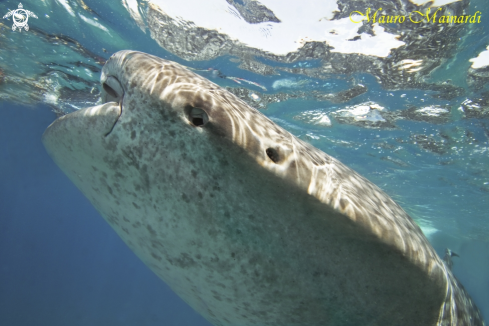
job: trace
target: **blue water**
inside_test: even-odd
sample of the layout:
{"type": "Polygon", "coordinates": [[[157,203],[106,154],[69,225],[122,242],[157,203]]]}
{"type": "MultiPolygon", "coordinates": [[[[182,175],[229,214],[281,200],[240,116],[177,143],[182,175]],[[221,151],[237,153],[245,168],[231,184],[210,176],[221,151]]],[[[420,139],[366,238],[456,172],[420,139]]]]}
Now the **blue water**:
{"type": "MultiPolygon", "coordinates": [[[[179,298],[134,255],[47,155],[40,140],[43,131],[56,117],[47,102],[32,95],[37,89],[29,84],[29,78],[39,77],[47,71],[57,71],[80,79],[58,78],[59,84],[74,91],[86,90],[85,80],[97,86],[98,72],[88,75],[80,63],[100,68],[92,59],[82,55],[75,46],[53,39],[43,39],[38,32],[68,36],[102,59],[121,49],[141,50],[200,70],[215,69],[224,75],[247,79],[265,86],[270,95],[287,89],[272,90],[273,81],[285,78],[306,79],[290,73],[266,76],[243,70],[228,56],[206,61],[186,61],[158,46],[147,32],[143,34],[118,2],[84,1],[96,13],[88,16],[104,23],[114,37],[105,39],[100,30],[86,24],[77,16],[71,17],[57,1],[51,1],[47,7],[33,1],[25,1],[23,6],[37,13],[39,19],[30,21],[32,31],[19,33],[11,32],[11,21],[2,21],[0,28],[0,90],[10,97],[0,97],[0,326],[47,325],[51,326],[80,325],[210,325],[179,298]],[[4,76],[27,78],[20,82],[2,83],[2,71],[4,76]]],[[[293,90],[340,92],[359,82],[368,87],[368,92],[345,103],[318,102],[310,100],[293,100],[271,103],[263,113],[294,134],[342,161],[379,186],[391,196],[422,226],[435,249],[442,257],[446,246],[458,253],[453,270],[489,322],[489,312],[489,124],[488,118],[466,119],[458,118],[456,109],[466,96],[445,100],[431,98],[433,92],[422,90],[384,90],[374,77],[368,74],[356,74],[352,76],[337,75],[325,81],[309,77],[310,83],[293,90]],[[374,100],[392,110],[406,110],[408,106],[451,105],[453,112],[451,121],[442,124],[405,120],[396,121],[397,129],[370,129],[333,122],[332,128],[321,127],[295,118],[304,112],[314,110],[330,114],[338,109],[374,100]],[[415,134],[431,135],[440,141],[440,132],[451,137],[449,149],[441,155],[424,150],[408,139],[415,134]]],[[[447,61],[431,75],[431,83],[449,78],[458,86],[466,88],[465,74],[468,59],[474,57],[489,44],[488,33],[478,34],[474,32],[463,38],[458,56],[447,61]]],[[[263,91],[252,85],[239,85],[231,80],[217,77],[210,72],[198,71],[223,87],[246,87],[254,92],[263,91]]],[[[84,105],[78,98],[59,105],[66,113],[84,105]]],[[[2,1],[0,14],[17,7],[17,1],[2,1]]],[[[318,61],[294,63],[316,67],[318,61]]],[[[261,63],[274,64],[270,59],[258,59],[261,63]]],[[[278,67],[291,67],[295,64],[277,64],[278,67]]],[[[486,21],[481,29],[489,28],[486,21]]]]}
{"type": "Polygon", "coordinates": [[[40,138],[45,129],[56,117],[47,106],[28,108],[3,101],[0,105],[0,218],[0,325],[78,326],[101,325],[211,325],[178,297],[137,258],[99,215],[88,201],[54,163],[44,150],[40,138]]]}

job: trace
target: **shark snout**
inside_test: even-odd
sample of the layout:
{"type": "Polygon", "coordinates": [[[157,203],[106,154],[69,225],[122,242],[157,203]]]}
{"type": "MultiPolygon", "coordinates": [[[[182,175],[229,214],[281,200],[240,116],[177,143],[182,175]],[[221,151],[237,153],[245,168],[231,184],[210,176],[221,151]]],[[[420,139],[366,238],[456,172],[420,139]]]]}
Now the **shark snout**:
{"type": "Polygon", "coordinates": [[[110,134],[114,126],[117,122],[121,114],[121,107],[119,103],[115,102],[109,102],[101,105],[87,108],[68,114],[57,119],[47,128],[42,137],[43,144],[51,156],[55,156],[67,150],[70,151],[88,146],[92,146],[106,142],[105,137],[110,134]]]}

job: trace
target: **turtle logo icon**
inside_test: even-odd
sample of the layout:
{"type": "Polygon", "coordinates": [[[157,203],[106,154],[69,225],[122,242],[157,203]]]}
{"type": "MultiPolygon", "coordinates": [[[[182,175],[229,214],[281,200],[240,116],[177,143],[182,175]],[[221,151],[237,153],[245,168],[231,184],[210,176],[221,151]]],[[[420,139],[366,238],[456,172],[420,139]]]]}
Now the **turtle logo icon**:
{"type": "Polygon", "coordinates": [[[23,5],[19,2],[18,9],[9,11],[3,18],[5,19],[11,16],[12,16],[13,21],[12,30],[16,31],[17,28],[21,31],[23,27],[27,32],[29,29],[29,27],[27,23],[29,17],[38,18],[33,12],[23,9],[23,5]]]}

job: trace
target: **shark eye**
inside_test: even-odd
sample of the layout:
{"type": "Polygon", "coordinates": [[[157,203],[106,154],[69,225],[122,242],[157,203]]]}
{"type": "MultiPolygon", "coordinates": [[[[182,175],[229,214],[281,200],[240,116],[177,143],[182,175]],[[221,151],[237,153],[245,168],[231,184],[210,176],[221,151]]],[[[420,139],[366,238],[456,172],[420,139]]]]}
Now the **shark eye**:
{"type": "Polygon", "coordinates": [[[267,148],[266,151],[267,156],[275,163],[278,163],[280,159],[280,157],[276,149],[272,148],[267,148]]]}
{"type": "Polygon", "coordinates": [[[111,76],[109,76],[105,81],[102,86],[104,91],[102,94],[102,98],[104,102],[119,102],[122,100],[124,93],[123,89],[120,83],[115,77],[111,76]]]}
{"type": "Polygon", "coordinates": [[[205,125],[209,120],[207,113],[203,110],[199,108],[191,107],[186,108],[186,109],[189,121],[191,122],[191,124],[197,127],[205,125]]]}

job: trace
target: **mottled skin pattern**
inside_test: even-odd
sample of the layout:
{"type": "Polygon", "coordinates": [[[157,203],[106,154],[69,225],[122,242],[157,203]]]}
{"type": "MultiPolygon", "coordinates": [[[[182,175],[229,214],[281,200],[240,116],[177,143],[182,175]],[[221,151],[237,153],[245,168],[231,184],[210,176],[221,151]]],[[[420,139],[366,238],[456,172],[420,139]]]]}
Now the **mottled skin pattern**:
{"type": "Polygon", "coordinates": [[[482,318],[466,292],[435,252],[419,228],[407,214],[380,189],[335,159],[298,139],[225,90],[175,63],[139,52],[122,51],[113,55],[104,66],[101,81],[112,87],[103,94],[104,105],[79,111],[60,118],[45,131],[43,141],[52,158],[87,197],[133,251],[182,298],[214,325],[246,326],[329,325],[483,325],[482,318]],[[200,108],[207,113],[209,122],[199,127],[191,122],[192,108],[200,108]]]}

